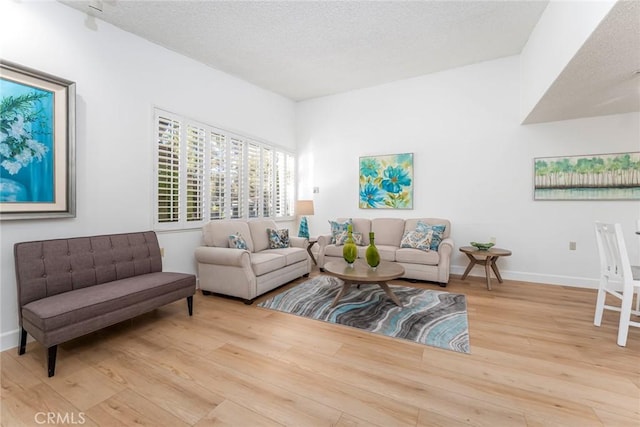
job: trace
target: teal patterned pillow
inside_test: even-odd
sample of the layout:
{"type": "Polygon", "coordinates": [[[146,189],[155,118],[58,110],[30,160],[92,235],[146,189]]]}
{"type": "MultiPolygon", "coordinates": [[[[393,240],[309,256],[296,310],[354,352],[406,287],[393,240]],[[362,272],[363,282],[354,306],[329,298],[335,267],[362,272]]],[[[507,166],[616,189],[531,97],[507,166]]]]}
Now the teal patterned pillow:
{"type": "MultiPolygon", "coordinates": [[[[348,237],[348,233],[349,232],[345,231],[337,235],[335,245],[338,246],[344,245],[348,237]]],[[[363,234],[359,232],[352,232],[352,237],[354,241],[354,243],[358,246],[363,246],[364,244],[363,234]]]]}
{"type": "Polygon", "coordinates": [[[346,232],[347,230],[348,225],[352,225],[352,221],[353,220],[349,219],[348,220],[344,222],[340,222],[328,220],[331,228],[331,232],[332,236],[331,241],[332,244],[336,244],[336,239],[342,232],[346,232]]]}
{"type": "Polygon", "coordinates": [[[427,233],[432,230],[433,232],[430,248],[431,250],[435,250],[437,251],[440,244],[441,243],[446,226],[444,225],[429,225],[422,222],[418,221],[416,228],[416,231],[427,233]]]}
{"type": "Polygon", "coordinates": [[[285,248],[289,247],[289,229],[277,229],[279,230],[267,228],[267,231],[269,239],[269,249],[285,248]]]}
{"type": "Polygon", "coordinates": [[[229,247],[231,248],[240,249],[244,249],[244,250],[248,249],[247,243],[246,242],[240,233],[236,233],[228,237],[229,241],[229,247]]]}
{"type": "Polygon", "coordinates": [[[425,232],[418,231],[414,230],[409,231],[405,232],[401,241],[401,248],[412,248],[419,249],[425,251],[429,251],[431,248],[431,244],[433,235],[433,231],[425,232]]]}

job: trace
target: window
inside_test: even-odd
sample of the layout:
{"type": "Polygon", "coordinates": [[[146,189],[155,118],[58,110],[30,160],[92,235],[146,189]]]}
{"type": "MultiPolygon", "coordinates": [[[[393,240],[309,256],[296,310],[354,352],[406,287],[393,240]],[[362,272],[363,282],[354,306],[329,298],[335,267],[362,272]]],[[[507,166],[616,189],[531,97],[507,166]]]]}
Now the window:
{"type": "Polygon", "coordinates": [[[240,218],[287,218],[293,215],[295,164],[294,155],[272,145],[196,122],[161,110],[156,110],[155,125],[157,130],[156,149],[156,211],[155,226],[159,229],[175,229],[199,227],[209,220],[240,218]]]}

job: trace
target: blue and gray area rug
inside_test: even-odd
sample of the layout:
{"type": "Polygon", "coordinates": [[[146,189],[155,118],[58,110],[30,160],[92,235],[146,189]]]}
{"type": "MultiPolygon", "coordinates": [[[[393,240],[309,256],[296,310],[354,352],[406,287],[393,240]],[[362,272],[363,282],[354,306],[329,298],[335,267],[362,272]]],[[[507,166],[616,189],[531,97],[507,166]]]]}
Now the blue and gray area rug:
{"type": "Polygon", "coordinates": [[[458,352],[469,353],[468,325],[465,296],[439,291],[391,285],[391,289],[405,307],[399,307],[393,303],[379,286],[374,284],[363,284],[358,287],[353,285],[335,307],[331,308],[331,303],[342,286],[342,280],[328,276],[318,276],[310,280],[283,292],[258,304],[259,307],[280,311],[314,319],[353,327],[363,330],[458,352]]]}

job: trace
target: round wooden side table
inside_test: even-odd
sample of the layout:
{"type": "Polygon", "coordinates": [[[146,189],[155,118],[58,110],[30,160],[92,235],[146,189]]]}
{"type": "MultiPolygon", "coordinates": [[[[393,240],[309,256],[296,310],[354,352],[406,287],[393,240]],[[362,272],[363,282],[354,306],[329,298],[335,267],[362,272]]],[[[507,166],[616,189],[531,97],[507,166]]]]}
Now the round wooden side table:
{"type": "Polygon", "coordinates": [[[498,248],[491,248],[487,250],[480,250],[471,246],[464,246],[458,249],[466,254],[470,262],[461,278],[463,281],[467,276],[475,264],[482,264],[485,268],[487,290],[491,290],[491,277],[490,270],[493,270],[498,281],[502,283],[503,281],[496,264],[499,257],[504,256],[509,256],[513,253],[510,250],[498,248]]]}

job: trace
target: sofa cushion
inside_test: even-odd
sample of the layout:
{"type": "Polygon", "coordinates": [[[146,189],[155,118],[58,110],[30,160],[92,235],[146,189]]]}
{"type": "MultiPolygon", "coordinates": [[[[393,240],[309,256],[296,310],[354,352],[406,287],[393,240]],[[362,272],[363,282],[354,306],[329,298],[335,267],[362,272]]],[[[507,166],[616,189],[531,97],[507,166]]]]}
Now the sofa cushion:
{"type": "Polygon", "coordinates": [[[399,249],[405,227],[405,220],[398,218],[376,218],[371,221],[371,229],[374,233],[375,246],[384,245],[394,246],[399,249]]]}
{"type": "Polygon", "coordinates": [[[287,261],[285,256],[279,253],[274,252],[271,250],[265,250],[251,254],[251,266],[256,276],[260,276],[265,274],[285,267],[287,261]]]}
{"type": "MultiPolygon", "coordinates": [[[[343,246],[339,246],[331,244],[325,247],[325,256],[332,257],[338,257],[343,258],[343,246]]],[[[358,249],[358,258],[365,258],[365,254],[366,252],[367,246],[359,246],[358,249]]]]}
{"type": "Polygon", "coordinates": [[[396,252],[398,248],[397,246],[382,245],[378,245],[377,242],[375,245],[377,248],[380,255],[380,259],[384,261],[396,261],[396,252]]]}
{"type": "Polygon", "coordinates": [[[266,219],[253,219],[247,222],[251,234],[251,238],[253,242],[253,247],[252,252],[259,252],[269,248],[269,236],[267,230],[268,228],[274,229],[278,228],[275,221],[266,219]]]}
{"type": "Polygon", "coordinates": [[[160,295],[191,286],[195,289],[194,276],[190,274],[166,272],[157,272],[136,276],[66,292],[31,302],[22,307],[22,317],[43,331],[51,331],[66,326],[93,318],[108,317],[109,314],[122,308],[140,303],[160,295]]]}
{"type": "Polygon", "coordinates": [[[288,248],[274,249],[269,249],[264,252],[269,253],[277,254],[281,255],[285,257],[285,263],[287,266],[303,261],[307,260],[308,255],[305,249],[293,247],[286,247],[288,248]]]}
{"type": "Polygon", "coordinates": [[[334,244],[330,244],[325,247],[325,256],[338,257],[342,257],[343,255],[343,246],[338,246],[334,244]]]}
{"type": "Polygon", "coordinates": [[[248,247],[246,241],[240,233],[233,233],[235,234],[229,236],[229,247],[231,248],[240,249],[244,249],[244,250],[248,249],[248,247]]]}
{"type": "Polygon", "coordinates": [[[287,248],[290,244],[289,239],[289,229],[276,229],[268,228],[267,231],[269,242],[269,249],[287,248]]]}
{"type": "Polygon", "coordinates": [[[437,251],[425,251],[417,249],[407,248],[401,248],[396,251],[396,261],[399,262],[413,264],[434,265],[438,265],[440,261],[440,257],[437,251]]]}
{"type": "Polygon", "coordinates": [[[243,236],[247,244],[247,248],[250,252],[254,250],[251,233],[246,221],[240,220],[213,220],[204,225],[203,230],[204,241],[206,246],[229,248],[229,236],[237,233],[243,236]]]}
{"type": "Polygon", "coordinates": [[[439,245],[442,240],[446,226],[444,225],[432,225],[426,224],[420,221],[419,221],[416,228],[416,231],[426,233],[432,232],[432,236],[430,248],[432,250],[438,250],[439,245]]]}

